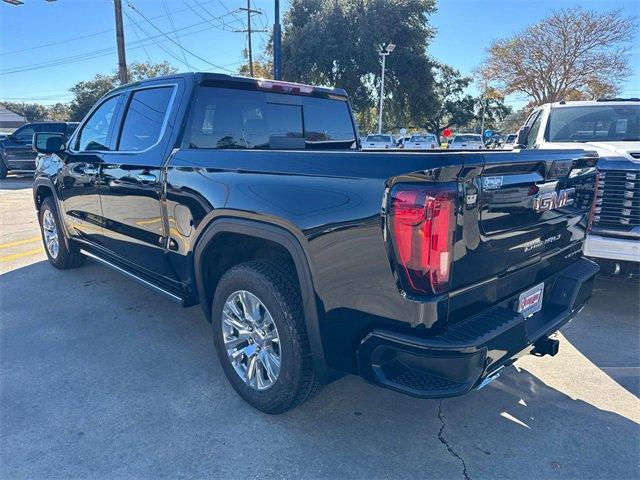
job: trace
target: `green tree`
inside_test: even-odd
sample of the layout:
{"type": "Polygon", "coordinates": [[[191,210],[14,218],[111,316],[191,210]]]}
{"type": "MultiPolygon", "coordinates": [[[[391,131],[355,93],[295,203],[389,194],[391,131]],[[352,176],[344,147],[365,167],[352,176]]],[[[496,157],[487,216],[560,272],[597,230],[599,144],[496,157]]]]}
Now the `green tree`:
{"type": "Polygon", "coordinates": [[[370,118],[370,109],[378,104],[381,61],[378,51],[381,44],[394,43],[397,48],[387,57],[385,79],[385,127],[390,128],[423,124],[430,117],[434,103],[432,94],[433,86],[432,61],[428,58],[426,49],[435,32],[429,24],[427,16],[435,11],[435,0],[292,0],[283,20],[284,27],[282,40],[283,78],[291,81],[340,87],[346,89],[359,116],[370,118]]]}
{"type": "Polygon", "coordinates": [[[57,103],[52,105],[47,108],[47,116],[49,120],[56,121],[68,121],[70,118],[70,106],[67,104],[61,103],[57,103]]]}
{"type": "Polygon", "coordinates": [[[472,81],[471,77],[462,76],[458,70],[442,63],[434,65],[435,78],[433,89],[434,107],[431,114],[425,123],[426,128],[430,131],[439,134],[446,128],[456,127],[462,128],[468,125],[474,119],[477,100],[472,95],[465,93],[472,81]]]}
{"type": "Polygon", "coordinates": [[[523,93],[529,96],[538,104],[569,99],[597,98],[597,96],[615,94],[620,84],[628,78],[630,48],[638,27],[637,17],[626,17],[621,10],[598,13],[578,7],[551,12],[549,16],[511,37],[494,41],[488,50],[486,58],[479,69],[484,81],[498,86],[504,94],[523,93]]]}
{"type": "MultiPolygon", "coordinates": [[[[109,75],[97,74],[91,80],[79,82],[69,90],[75,95],[70,106],[70,119],[76,121],[80,121],[97,101],[101,97],[106,93],[119,85],[117,73],[115,72],[109,75]]],[[[173,74],[178,70],[165,61],[157,64],[134,62],[128,66],[128,70],[130,82],[134,82],[149,78],[173,74]]]]}

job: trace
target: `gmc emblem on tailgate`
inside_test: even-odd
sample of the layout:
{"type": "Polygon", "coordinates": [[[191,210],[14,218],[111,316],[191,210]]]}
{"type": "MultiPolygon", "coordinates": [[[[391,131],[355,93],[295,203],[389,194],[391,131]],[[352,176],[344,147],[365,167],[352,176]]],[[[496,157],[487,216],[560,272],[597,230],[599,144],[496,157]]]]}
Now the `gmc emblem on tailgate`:
{"type": "Polygon", "coordinates": [[[575,193],[575,188],[562,189],[558,192],[554,192],[539,194],[534,197],[533,208],[536,212],[540,213],[545,211],[572,205],[574,202],[573,194],[575,193]]]}

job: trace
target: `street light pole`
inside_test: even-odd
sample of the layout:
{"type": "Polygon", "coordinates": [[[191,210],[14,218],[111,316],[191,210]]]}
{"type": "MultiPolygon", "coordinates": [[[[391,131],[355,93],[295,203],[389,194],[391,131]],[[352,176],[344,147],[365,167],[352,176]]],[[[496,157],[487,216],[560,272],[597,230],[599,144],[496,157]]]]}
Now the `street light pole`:
{"type": "Polygon", "coordinates": [[[382,58],[382,71],[381,75],[380,96],[379,116],[378,129],[378,133],[381,134],[382,132],[383,105],[384,101],[384,81],[385,77],[386,57],[395,49],[395,45],[393,43],[389,43],[388,45],[380,47],[379,54],[382,58]]]}
{"type": "Polygon", "coordinates": [[[481,132],[480,132],[484,139],[484,133],[485,117],[486,97],[486,92],[482,99],[482,111],[481,128],[481,132]]]}

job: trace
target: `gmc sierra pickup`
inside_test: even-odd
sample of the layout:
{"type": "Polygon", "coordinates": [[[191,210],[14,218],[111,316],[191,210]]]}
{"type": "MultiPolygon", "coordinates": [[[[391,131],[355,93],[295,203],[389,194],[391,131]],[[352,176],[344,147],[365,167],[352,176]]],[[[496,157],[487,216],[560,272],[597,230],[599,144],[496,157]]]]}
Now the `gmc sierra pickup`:
{"type": "Polygon", "coordinates": [[[304,402],[321,385],[345,373],[358,374],[385,387],[423,398],[455,396],[485,385],[522,354],[556,354],[559,341],[550,337],[587,303],[599,267],[580,255],[594,194],[596,155],[579,150],[513,151],[359,151],[359,134],[344,90],[192,72],[121,86],[100,99],[66,143],[59,133],[36,133],[33,146],[39,154],[33,192],[47,255],[54,268],[66,269],[80,266],[87,256],[186,306],[200,304],[212,326],[217,355],[230,384],[250,405],[270,413],[282,412],[304,402]]]}

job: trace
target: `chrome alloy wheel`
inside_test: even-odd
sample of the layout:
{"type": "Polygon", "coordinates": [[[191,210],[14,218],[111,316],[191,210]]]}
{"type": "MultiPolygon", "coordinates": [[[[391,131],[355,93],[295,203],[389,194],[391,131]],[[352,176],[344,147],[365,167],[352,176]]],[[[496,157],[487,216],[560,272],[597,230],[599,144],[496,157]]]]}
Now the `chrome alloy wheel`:
{"type": "Polygon", "coordinates": [[[280,340],[276,326],[271,315],[261,300],[250,292],[243,290],[232,293],[226,300],[222,314],[222,328],[224,345],[230,362],[238,375],[248,386],[256,390],[265,390],[273,386],[279,376],[281,360],[280,340]]]}
{"type": "Polygon", "coordinates": [[[52,212],[48,209],[45,209],[43,217],[43,230],[47,251],[53,259],[57,258],[59,251],[59,239],[57,226],[52,212]]]}

